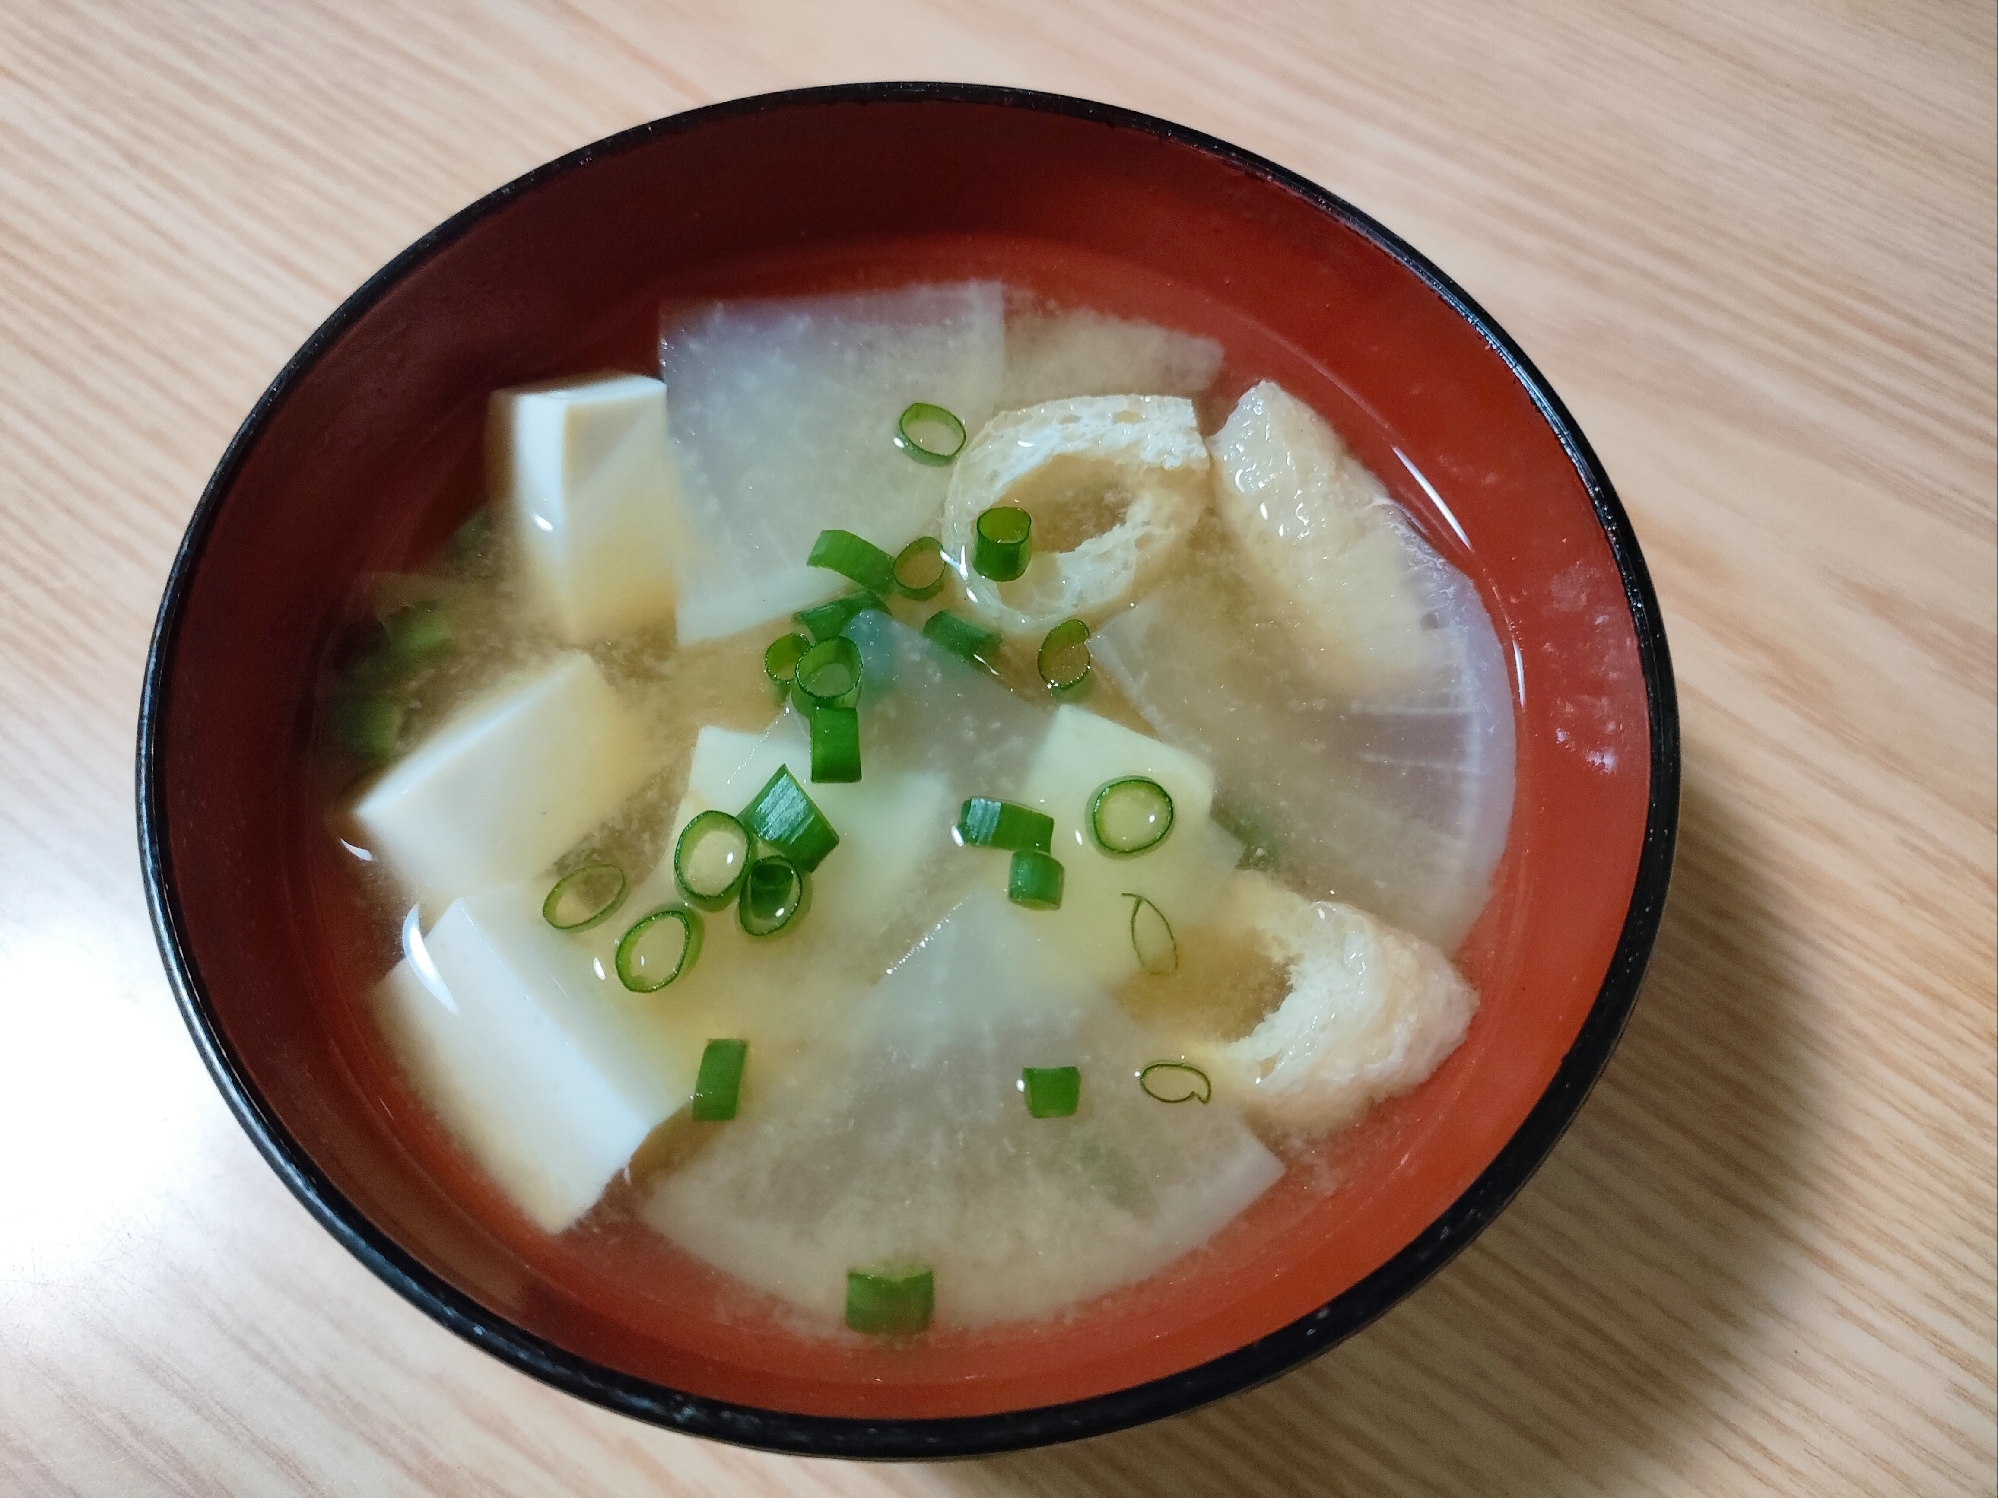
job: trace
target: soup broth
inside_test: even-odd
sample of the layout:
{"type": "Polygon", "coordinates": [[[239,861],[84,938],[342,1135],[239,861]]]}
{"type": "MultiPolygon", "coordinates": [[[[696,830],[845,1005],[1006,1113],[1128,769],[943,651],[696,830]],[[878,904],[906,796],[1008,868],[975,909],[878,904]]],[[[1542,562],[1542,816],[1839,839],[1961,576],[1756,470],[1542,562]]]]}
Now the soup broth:
{"type": "MultiPolygon", "coordinates": [[[[495,392],[487,418],[489,501],[427,568],[367,578],[321,691],[326,816],[387,939],[369,1021],[427,1112],[532,1232],[618,1244],[664,1243],[796,1333],[897,1343],[1063,1317],[1197,1255],[1279,1180],[1335,1190],[1342,1128],[1425,1080],[1463,1037],[1477,1001],[1449,960],[1485,900],[1512,806],[1512,715],[1497,637],[1472,584],[1434,552],[1324,418],[1272,382],[1224,386],[1225,351],[1213,340],[973,280],[804,298],[673,305],[663,318],[657,375],[594,375],[495,392]]],[[[611,1276],[648,1273],[643,1250],[602,1259],[611,1276]]]]}

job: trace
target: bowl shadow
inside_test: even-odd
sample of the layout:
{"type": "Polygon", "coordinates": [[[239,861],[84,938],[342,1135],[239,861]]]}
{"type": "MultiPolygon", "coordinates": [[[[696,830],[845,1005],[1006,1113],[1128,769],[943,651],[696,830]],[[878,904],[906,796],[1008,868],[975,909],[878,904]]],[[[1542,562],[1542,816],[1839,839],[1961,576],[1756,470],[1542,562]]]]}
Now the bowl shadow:
{"type": "Polygon", "coordinates": [[[1720,1383],[1757,1331],[1798,1203],[1798,1156],[1812,1147],[1804,1112],[1811,1062],[1797,1035],[1800,986],[1790,955],[1794,949],[1768,869],[1712,784],[1687,765],[1674,883],[1643,994],[1612,1064],[1561,1144],[1507,1212],[1462,1255],[1398,1309],[1319,1360],[1259,1389],[1170,1421],[1076,1444],[939,1468],[940,1485],[971,1495],[1154,1494],[1182,1498],[1241,1493],[1582,1494],[1611,1490],[1618,1475],[1665,1469],[1709,1428],[1720,1383]]]}

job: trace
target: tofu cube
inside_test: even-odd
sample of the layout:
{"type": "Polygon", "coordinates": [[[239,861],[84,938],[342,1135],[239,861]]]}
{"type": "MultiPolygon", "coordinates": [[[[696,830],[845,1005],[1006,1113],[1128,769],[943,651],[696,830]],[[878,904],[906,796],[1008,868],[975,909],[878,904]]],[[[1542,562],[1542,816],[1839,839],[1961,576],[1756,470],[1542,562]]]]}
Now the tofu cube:
{"type": "Polygon", "coordinates": [[[666,388],[658,379],[636,375],[609,375],[501,390],[490,398],[487,438],[490,491],[513,535],[536,606],[552,629],[567,643],[583,644],[654,624],[673,615],[683,531],[680,492],[667,435],[666,388]]]}
{"type": "Polygon", "coordinates": [[[461,896],[538,875],[604,819],[646,778],[649,768],[640,725],[586,653],[568,652],[464,708],[366,790],[350,811],[353,837],[406,881],[426,908],[435,911],[461,896]]]}

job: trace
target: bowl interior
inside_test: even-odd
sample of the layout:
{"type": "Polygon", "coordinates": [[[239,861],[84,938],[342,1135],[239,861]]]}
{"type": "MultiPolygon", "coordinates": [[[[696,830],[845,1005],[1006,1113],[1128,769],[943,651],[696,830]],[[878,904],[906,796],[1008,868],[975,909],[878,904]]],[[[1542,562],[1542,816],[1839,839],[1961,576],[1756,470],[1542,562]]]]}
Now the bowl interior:
{"type": "Polygon", "coordinates": [[[1384,244],[1287,186],[1187,142],[1123,123],[990,102],[815,100],[671,120],[490,201],[386,272],[324,336],[225,466],[163,662],[158,770],[171,899],[215,1031],[267,1125],[400,1250],[487,1310],[563,1350],[675,1390],[769,1410],[881,1420],[981,1415],[1103,1395],[1202,1364],[1314,1312],[1389,1260],[1466,1193],[1545,1092],[1595,1000],[1626,920],[1645,832],[1651,760],[1645,685],[1625,584],[1574,460],[1499,350],[1384,244]],[[315,667],[360,572],[425,557],[479,500],[483,397],[493,387],[603,366],[653,367],[658,303],[671,297],[860,288],[975,275],[1215,337],[1227,348],[1226,384],[1274,377],[1329,415],[1443,553],[1477,580],[1511,657],[1518,743],[1516,811],[1493,899],[1459,957],[1483,1001],[1467,1041],[1422,1089],[1378,1109],[1338,1144],[1339,1188],[1327,1195],[1290,1175],[1209,1247],[1159,1276],[1032,1334],[936,1336],[916,1350],[809,1345],[700,1264],[609,1230],[549,1238],[530,1227],[470,1169],[386,1063],[361,999],[386,966],[355,944],[368,919],[335,870],[304,770],[315,667]]]}

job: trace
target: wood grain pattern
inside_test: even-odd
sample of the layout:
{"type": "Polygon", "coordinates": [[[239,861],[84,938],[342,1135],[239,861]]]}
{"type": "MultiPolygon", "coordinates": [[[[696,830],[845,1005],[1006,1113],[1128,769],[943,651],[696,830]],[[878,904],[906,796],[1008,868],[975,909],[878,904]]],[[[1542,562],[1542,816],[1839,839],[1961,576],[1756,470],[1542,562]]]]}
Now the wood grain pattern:
{"type": "Polygon", "coordinates": [[[0,1231],[0,1490],[10,1494],[1401,1494],[1968,1494],[1994,1491],[1995,1048],[1994,415],[1995,20],[1991,0],[1805,0],[1206,5],[1187,0],[552,3],[41,4],[0,8],[0,1231]],[[340,298],[409,240],[481,192],[552,155],[631,123],[732,94],[861,77],[956,77],[1078,92],[1170,116],[1265,153],[1360,203],[1433,255],[1514,332],[1572,405],[1627,499],[1655,570],[1681,677],[1687,768],[1681,861],[1651,980],[1621,1051],[1570,1135],[1507,1216],[1419,1295],[1333,1355],[1264,1389],[1186,1418],[1082,1446],[947,1467],[872,1468],[774,1459],[661,1434],[551,1393],[459,1343],[388,1293],[308,1222],[228,1118],[174,1016],[142,908],[131,826],[129,753],[142,656],[167,562],[206,474],[265,381],[340,298]]]}

